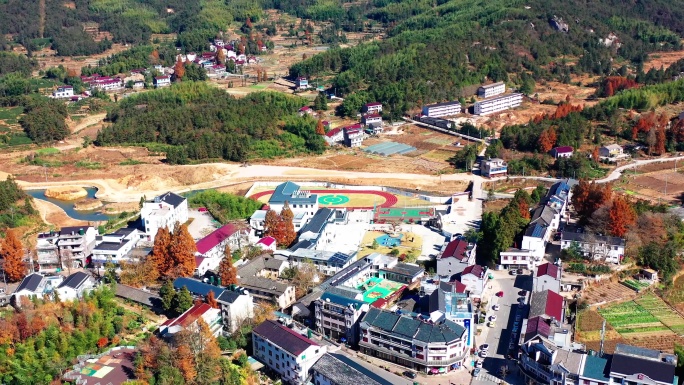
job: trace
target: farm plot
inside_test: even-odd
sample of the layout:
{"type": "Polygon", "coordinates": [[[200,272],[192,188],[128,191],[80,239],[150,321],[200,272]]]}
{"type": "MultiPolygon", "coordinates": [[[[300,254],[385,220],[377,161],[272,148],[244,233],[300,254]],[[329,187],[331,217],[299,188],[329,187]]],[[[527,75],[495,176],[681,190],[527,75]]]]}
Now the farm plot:
{"type": "Polygon", "coordinates": [[[622,282],[625,286],[626,286],[636,291],[636,292],[640,292],[641,290],[649,287],[650,285],[649,284],[634,280],[626,280],[622,282]]]}
{"type": "Polygon", "coordinates": [[[650,293],[648,293],[641,297],[634,300],[635,302],[655,317],[662,323],[669,328],[675,333],[679,335],[684,335],[684,319],[660,298],[650,293]]]}
{"type": "Polygon", "coordinates": [[[653,332],[666,333],[671,333],[670,329],[666,326],[657,318],[643,307],[635,302],[631,301],[604,308],[599,310],[599,314],[601,314],[613,328],[624,337],[630,337],[644,334],[645,333],[652,334],[653,332]]]}

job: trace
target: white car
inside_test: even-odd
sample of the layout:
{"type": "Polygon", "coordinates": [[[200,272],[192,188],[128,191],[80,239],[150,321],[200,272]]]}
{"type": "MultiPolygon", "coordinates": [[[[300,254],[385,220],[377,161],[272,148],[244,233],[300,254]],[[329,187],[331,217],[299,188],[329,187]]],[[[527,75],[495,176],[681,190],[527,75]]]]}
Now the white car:
{"type": "Polygon", "coordinates": [[[492,310],[497,311],[500,309],[500,305],[496,304],[492,306],[492,310]]]}
{"type": "Polygon", "coordinates": [[[480,353],[480,357],[482,358],[486,358],[488,356],[488,352],[486,351],[481,351],[480,353]]]}
{"type": "Polygon", "coordinates": [[[480,349],[482,351],[488,351],[489,346],[490,345],[486,343],[482,345],[481,344],[480,349]]]}
{"type": "Polygon", "coordinates": [[[496,315],[491,315],[489,318],[490,321],[496,321],[497,317],[496,315]]]}
{"type": "Polygon", "coordinates": [[[481,360],[477,360],[475,363],[475,368],[482,368],[483,364],[481,360]]]}

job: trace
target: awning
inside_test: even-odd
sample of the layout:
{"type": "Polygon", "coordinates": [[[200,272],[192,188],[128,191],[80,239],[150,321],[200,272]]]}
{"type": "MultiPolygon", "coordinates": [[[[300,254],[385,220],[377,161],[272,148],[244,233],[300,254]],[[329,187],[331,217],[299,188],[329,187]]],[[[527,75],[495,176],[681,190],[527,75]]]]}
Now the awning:
{"type": "Polygon", "coordinates": [[[446,371],[447,370],[443,367],[439,368],[438,372],[441,373],[445,373],[446,371]]]}
{"type": "Polygon", "coordinates": [[[431,373],[435,374],[439,373],[439,370],[436,368],[432,368],[431,371],[431,373]]]}

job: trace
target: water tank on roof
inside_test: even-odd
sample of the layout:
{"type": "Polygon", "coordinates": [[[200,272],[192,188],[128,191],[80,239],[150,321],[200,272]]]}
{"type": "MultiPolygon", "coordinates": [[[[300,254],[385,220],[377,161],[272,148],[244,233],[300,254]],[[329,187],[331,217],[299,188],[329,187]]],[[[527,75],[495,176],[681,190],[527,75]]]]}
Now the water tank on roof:
{"type": "Polygon", "coordinates": [[[82,228],[80,228],[78,232],[80,236],[81,235],[84,235],[84,229],[82,228]]]}

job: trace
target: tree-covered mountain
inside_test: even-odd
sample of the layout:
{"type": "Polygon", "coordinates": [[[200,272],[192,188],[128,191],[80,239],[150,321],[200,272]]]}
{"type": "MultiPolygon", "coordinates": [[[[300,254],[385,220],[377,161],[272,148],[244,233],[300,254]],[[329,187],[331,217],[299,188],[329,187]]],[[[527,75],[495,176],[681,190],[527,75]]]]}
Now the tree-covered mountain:
{"type": "Polygon", "coordinates": [[[175,84],[169,88],[134,95],[123,100],[107,115],[107,120],[113,123],[99,132],[96,141],[96,145],[125,144],[161,144],[169,162],[182,164],[192,160],[214,159],[221,158],[234,161],[244,161],[251,157],[268,157],[307,152],[320,153],[324,151],[325,144],[321,136],[315,133],[316,122],[310,118],[304,118],[294,115],[300,107],[307,103],[304,99],[273,92],[256,92],[239,99],[234,98],[222,90],[210,86],[202,82],[184,82],[175,84]]]}
{"type": "Polygon", "coordinates": [[[397,116],[422,104],[458,98],[463,87],[479,83],[487,79],[522,85],[529,76],[537,80],[553,79],[569,82],[571,73],[611,74],[617,63],[640,65],[650,52],[680,49],[680,36],[684,31],[683,0],[625,1],[535,0],[422,0],[408,1],[374,0],[375,7],[366,15],[388,27],[388,38],[350,48],[329,50],[290,67],[290,76],[317,76],[334,72],[333,87],[346,98],[341,112],[353,116],[365,102],[382,101],[391,114],[397,116]]]}

